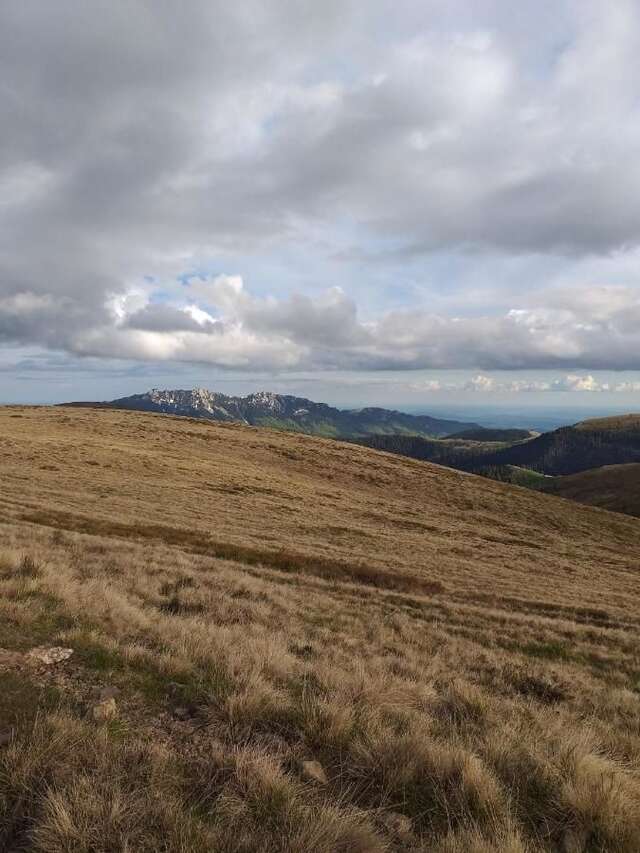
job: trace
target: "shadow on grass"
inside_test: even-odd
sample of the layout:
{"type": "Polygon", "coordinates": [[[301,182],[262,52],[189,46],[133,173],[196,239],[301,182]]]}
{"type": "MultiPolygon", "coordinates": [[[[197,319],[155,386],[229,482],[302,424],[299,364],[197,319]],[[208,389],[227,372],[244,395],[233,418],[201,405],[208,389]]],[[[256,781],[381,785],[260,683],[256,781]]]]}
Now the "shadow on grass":
{"type": "Polygon", "coordinates": [[[87,534],[132,539],[156,540],[169,545],[176,545],[189,552],[243,563],[249,565],[261,565],[285,572],[299,573],[319,577],[323,579],[358,583],[378,588],[431,595],[445,592],[445,587],[440,582],[407,573],[338,560],[333,558],[302,554],[281,549],[275,551],[238,544],[212,540],[206,533],[154,524],[129,525],[107,519],[99,519],[51,510],[23,513],[20,520],[60,529],[71,530],[87,534]]]}

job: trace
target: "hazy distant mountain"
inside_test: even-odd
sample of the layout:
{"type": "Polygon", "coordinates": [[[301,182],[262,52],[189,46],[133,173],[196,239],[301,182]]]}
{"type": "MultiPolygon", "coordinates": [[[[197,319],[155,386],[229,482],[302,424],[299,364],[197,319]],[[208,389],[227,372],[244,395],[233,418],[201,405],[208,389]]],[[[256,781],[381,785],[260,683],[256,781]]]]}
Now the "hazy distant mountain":
{"type": "MultiPolygon", "coordinates": [[[[465,470],[485,473],[508,466],[515,466],[548,475],[566,475],[604,466],[640,462],[640,414],[589,420],[526,440],[499,447],[489,442],[484,444],[462,440],[469,431],[462,431],[454,436],[454,441],[425,441],[418,437],[388,436],[376,436],[362,440],[369,446],[415,458],[437,462],[465,470]]],[[[481,430],[473,432],[477,436],[483,434],[481,430]]]]}
{"type": "Polygon", "coordinates": [[[438,418],[425,415],[412,415],[396,411],[373,407],[356,410],[342,410],[303,398],[266,392],[259,392],[243,397],[229,396],[204,389],[182,390],[155,390],[102,403],[72,403],[64,405],[93,406],[153,412],[201,418],[218,421],[233,421],[310,434],[341,438],[363,437],[370,435],[414,435],[439,437],[470,429],[481,429],[477,424],[438,418]]]}

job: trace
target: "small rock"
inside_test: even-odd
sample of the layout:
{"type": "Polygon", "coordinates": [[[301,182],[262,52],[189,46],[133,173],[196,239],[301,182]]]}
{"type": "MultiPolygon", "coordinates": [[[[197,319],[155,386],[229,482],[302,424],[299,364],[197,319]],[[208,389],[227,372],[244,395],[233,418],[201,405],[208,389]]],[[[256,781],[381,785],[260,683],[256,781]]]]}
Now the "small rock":
{"type": "Polygon", "coordinates": [[[390,834],[402,841],[410,840],[413,836],[413,828],[411,819],[407,816],[397,812],[392,811],[384,814],[380,821],[390,834]]]}
{"type": "Polygon", "coordinates": [[[173,709],[173,713],[174,717],[180,720],[186,720],[190,719],[193,715],[192,709],[185,706],[178,706],[173,709]]]}
{"type": "Polygon", "coordinates": [[[117,716],[117,704],[114,698],[110,697],[94,705],[92,711],[92,715],[95,722],[100,723],[108,722],[117,716]]]}
{"type": "Polygon", "coordinates": [[[73,653],[72,649],[60,647],[38,647],[31,650],[28,654],[28,658],[47,665],[53,665],[69,659],[73,653]]]}
{"type": "Polygon", "coordinates": [[[321,764],[315,760],[307,760],[301,762],[300,768],[302,777],[305,781],[312,782],[316,784],[325,785],[329,783],[325,772],[321,764]]]}
{"type": "Polygon", "coordinates": [[[108,686],[101,689],[99,695],[100,703],[110,699],[114,699],[121,693],[118,687],[112,686],[108,686]]]}
{"type": "Polygon", "coordinates": [[[14,730],[10,728],[6,729],[0,730],[0,748],[9,745],[13,739],[14,735],[14,730]]]}

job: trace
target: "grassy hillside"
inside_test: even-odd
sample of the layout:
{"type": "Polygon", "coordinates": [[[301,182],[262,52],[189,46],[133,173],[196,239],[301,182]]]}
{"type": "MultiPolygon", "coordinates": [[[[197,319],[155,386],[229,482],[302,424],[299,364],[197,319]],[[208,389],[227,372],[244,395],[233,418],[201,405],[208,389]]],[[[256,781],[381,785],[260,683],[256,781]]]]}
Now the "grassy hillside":
{"type": "Polygon", "coordinates": [[[46,853],[77,851],[275,851],[341,853],[403,850],[478,853],[544,851],[637,851],[640,835],[639,521],[363,447],[247,427],[110,410],[0,408],[0,849],[46,853]],[[71,649],[69,659],[46,666],[29,652],[44,645],[71,649]]]}
{"type": "Polygon", "coordinates": [[[531,469],[509,465],[478,467],[473,473],[502,482],[529,488],[535,488],[555,478],[549,478],[545,475],[531,469]]]}
{"type": "Polygon", "coordinates": [[[544,492],[610,510],[640,517],[640,464],[607,466],[569,476],[546,479],[538,486],[544,492]]]}

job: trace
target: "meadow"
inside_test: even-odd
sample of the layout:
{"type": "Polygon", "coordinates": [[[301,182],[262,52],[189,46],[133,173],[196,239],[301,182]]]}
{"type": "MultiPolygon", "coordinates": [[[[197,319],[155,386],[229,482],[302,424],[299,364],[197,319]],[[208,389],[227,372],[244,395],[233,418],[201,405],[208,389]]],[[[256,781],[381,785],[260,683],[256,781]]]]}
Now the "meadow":
{"type": "Polygon", "coordinates": [[[329,440],[256,428],[121,411],[4,407],[0,420],[0,850],[45,853],[172,851],[375,853],[380,851],[634,853],[640,848],[640,520],[410,459],[329,440]],[[35,647],[70,648],[69,659],[48,666],[29,655],[35,647]],[[102,721],[94,710],[106,701],[114,710],[102,721]]]}

